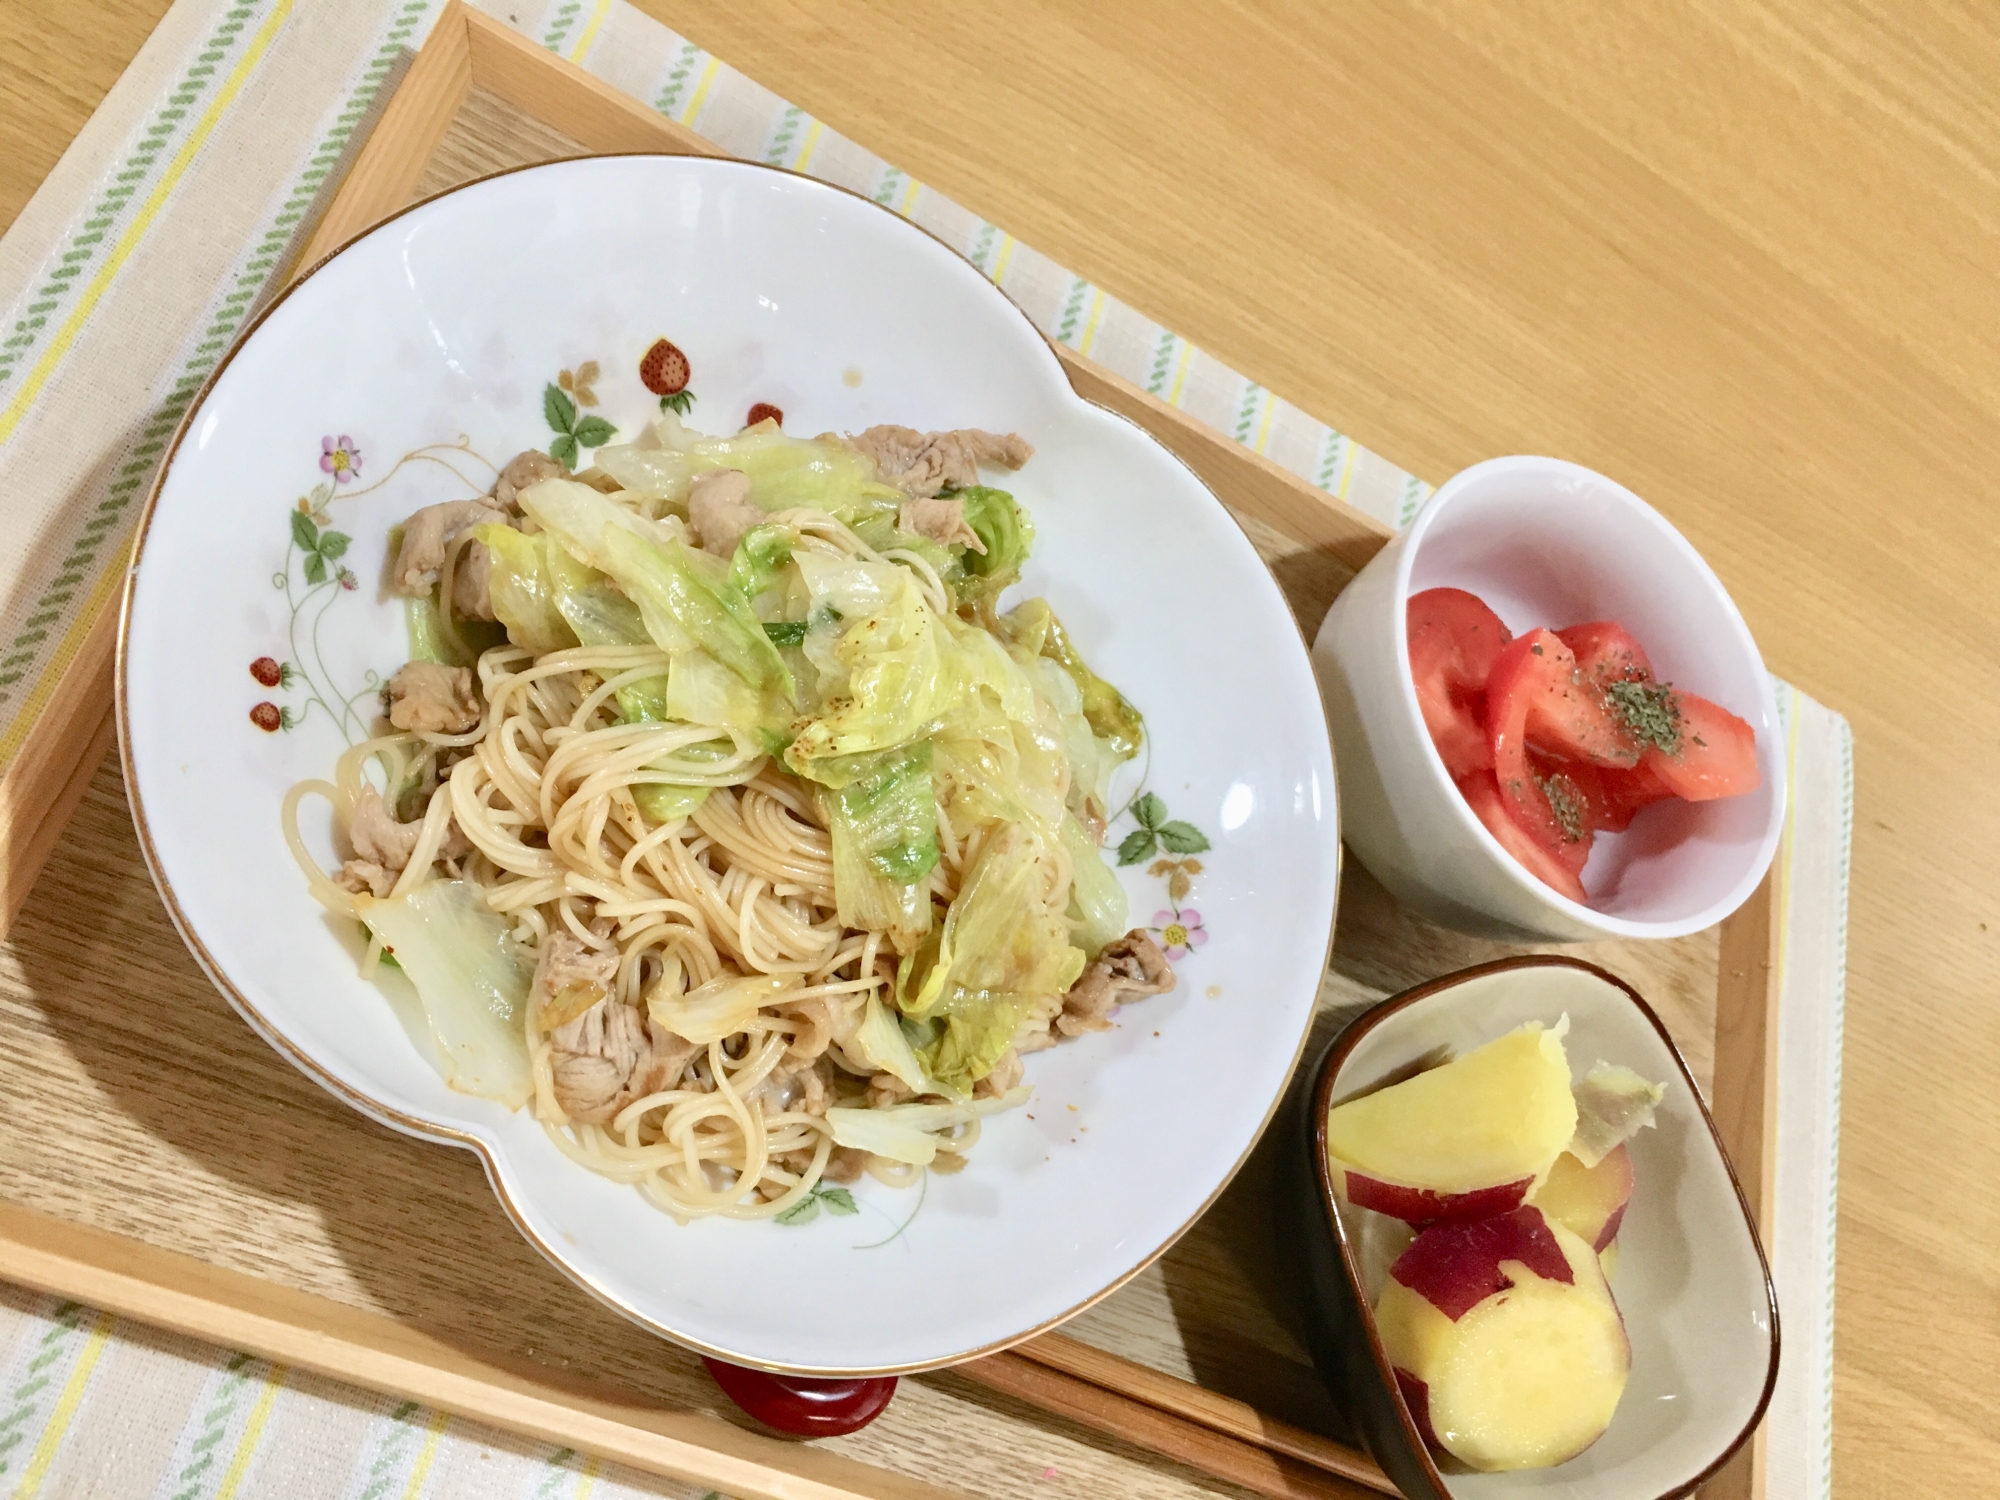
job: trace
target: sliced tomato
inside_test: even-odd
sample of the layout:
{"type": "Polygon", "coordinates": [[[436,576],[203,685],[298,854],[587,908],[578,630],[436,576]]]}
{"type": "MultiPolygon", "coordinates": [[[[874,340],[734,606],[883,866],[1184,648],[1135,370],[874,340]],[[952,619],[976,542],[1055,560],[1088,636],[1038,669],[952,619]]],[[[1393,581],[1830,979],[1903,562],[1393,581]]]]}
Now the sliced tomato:
{"type": "Polygon", "coordinates": [[[1532,836],[1519,822],[1493,771],[1481,769],[1457,780],[1457,785],[1473,812],[1501,844],[1529,873],[1562,894],[1580,903],[1587,899],[1580,877],[1581,860],[1574,867],[1551,846],[1532,836]]]}
{"type": "Polygon", "coordinates": [[[1673,692],[1669,699],[1678,728],[1677,743],[1671,753],[1655,744],[1647,745],[1643,765],[1670,793],[1691,801],[1705,801],[1754,791],[1761,783],[1754,731],[1747,722],[1710,701],[1693,694],[1673,692]]]}
{"type": "Polygon", "coordinates": [[[1649,658],[1641,645],[1621,625],[1611,621],[1597,621],[1570,626],[1555,632],[1576,657],[1578,675],[1586,682],[1604,686],[1619,680],[1651,681],[1653,674],[1649,658]]]}
{"type": "Polygon", "coordinates": [[[1549,794],[1548,779],[1558,778],[1581,809],[1583,823],[1593,831],[1614,832],[1626,830],[1639,809],[1676,795],[1643,761],[1633,768],[1604,767],[1582,762],[1530,761],[1544,780],[1545,794],[1549,794]]]}
{"type": "Polygon", "coordinates": [[[1503,799],[1523,832],[1557,861],[1579,873],[1588,857],[1593,833],[1572,796],[1564,794],[1551,801],[1544,762],[1530,753],[1531,729],[1545,704],[1566,704],[1565,690],[1573,690],[1574,657],[1551,631],[1537,629],[1517,639],[1503,650],[1490,679],[1487,722],[1497,784],[1503,799]]]}
{"type": "Polygon", "coordinates": [[[1641,748],[1614,712],[1604,691],[1580,678],[1574,653],[1554,632],[1540,628],[1514,640],[1501,653],[1488,680],[1487,726],[1502,784],[1506,790],[1508,775],[1498,759],[1502,745],[1496,725],[1519,721],[1521,745],[1544,755],[1608,765],[1629,766],[1638,763],[1641,748]]]}
{"type": "Polygon", "coordinates": [[[1453,778],[1493,765],[1484,723],[1487,681],[1496,658],[1512,637],[1503,623],[1478,597],[1457,588],[1434,588],[1412,596],[1407,605],[1408,648],[1413,681],[1426,728],[1453,778]]]}
{"type": "Polygon", "coordinates": [[[1605,769],[1600,772],[1600,782],[1610,803],[1622,811],[1623,821],[1618,826],[1629,826],[1631,819],[1638,811],[1657,802],[1673,798],[1676,794],[1655,772],[1643,757],[1639,766],[1628,769],[1605,769]]]}
{"type": "Polygon", "coordinates": [[[1558,804],[1565,804],[1573,811],[1573,822],[1590,831],[1621,831],[1629,825],[1632,813],[1610,785],[1612,777],[1632,774],[1620,770],[1600,767],[1587,762],[1558,761],[1530,755],[1530,764],[1539,779],[1544,793],[1562,821],[1563,814],[1558,804]]]}

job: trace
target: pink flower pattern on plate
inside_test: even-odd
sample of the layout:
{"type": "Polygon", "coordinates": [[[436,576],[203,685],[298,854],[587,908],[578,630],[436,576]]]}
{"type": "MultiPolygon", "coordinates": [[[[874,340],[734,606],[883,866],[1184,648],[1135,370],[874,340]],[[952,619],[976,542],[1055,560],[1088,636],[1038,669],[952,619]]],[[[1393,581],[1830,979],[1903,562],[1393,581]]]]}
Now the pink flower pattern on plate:
{"type": "Polygon", "coordinates": [[[1163,909],[1156,912],[1153,919],[1153,930],[1159,933],[1168,959],[1177,962],[1187,957],[1192,950],[1206,944],[1210,935],[1204,927],[1200,913],[1192,907],[1175,910],[1163,909]]]}
{"type": "Polygon", "coordinates": [[[336,438],[332,436],[323,436],[320,468],[333,476],[337,483],[349,483],[360,473],[362,458],[351,436],[343,434],[336,438]]]}

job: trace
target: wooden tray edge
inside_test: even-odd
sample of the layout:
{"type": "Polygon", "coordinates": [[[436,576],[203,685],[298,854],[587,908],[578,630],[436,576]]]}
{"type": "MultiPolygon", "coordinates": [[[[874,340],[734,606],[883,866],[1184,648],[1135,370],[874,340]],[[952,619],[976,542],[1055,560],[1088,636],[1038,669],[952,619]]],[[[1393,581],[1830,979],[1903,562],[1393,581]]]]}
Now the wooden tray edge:
{"type": "Polygon", "coordinates": [[[145,1323],[370,1389],[396,1393],[438,1409],[539,1441],[581,1448],[640,1470],[754,1500],[965,1500],[965,1494],[893,1473],[811,1445],[787,1442],[745,1430],[706,1413],[636,1404],[620,1392],[566,1372],[436,1338],[385,1316],[0,1201],[0,1278],[145,1323]]]}

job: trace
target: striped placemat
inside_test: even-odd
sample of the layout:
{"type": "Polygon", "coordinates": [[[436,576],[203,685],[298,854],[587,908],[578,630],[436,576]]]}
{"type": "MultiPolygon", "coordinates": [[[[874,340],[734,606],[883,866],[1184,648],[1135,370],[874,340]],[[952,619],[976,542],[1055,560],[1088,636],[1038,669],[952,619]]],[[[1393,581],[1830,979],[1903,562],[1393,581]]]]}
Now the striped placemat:
{"type": "MultiPolygon", "coordinates": [[[[119,578],[136,510],[176,424],[231,340],[277,285],[442,0],[179,0],[0,245],[0,518],[11,543],[0,554],[0,774],[4,772],[119,578]]],[[[15,1496],[149,1493],[180,1500],[260,1494],[561,1496],[694,1493],[561,1450],[526,1445],[441,1415],[0,1287],[0,1482],[15,1496]]],[[[1430,488],[618,0],[478,0],[489,13],[733,153],[832,181],[884,203],[961,250],[1055,338],[1367,512],[1398,526],[1413,517],[1430,488]]],[[[1846,722],[1802,693],[1782,687],[1796,794],[1789,836],[1776,1223],[1769,1240],[1785,1319],[1786,1354],[1768,1437],[1773,1500],[1828,1495],[1835,1169],[1852,749],[1846,722]]]]}

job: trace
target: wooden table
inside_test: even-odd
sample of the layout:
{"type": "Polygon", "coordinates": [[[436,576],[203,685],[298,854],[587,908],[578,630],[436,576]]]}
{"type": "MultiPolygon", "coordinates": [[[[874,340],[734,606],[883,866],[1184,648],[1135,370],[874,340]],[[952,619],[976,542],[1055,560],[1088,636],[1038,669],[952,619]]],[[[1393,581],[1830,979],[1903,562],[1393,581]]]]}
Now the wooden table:
{"type": "MultiPolygon", "coordinates": [[[[1789,0],[1674,7],[1407,3],[1360,6],[1193,4],[801,0],[752,8],[717,0],[639,0],[651,12],[777,91],[1401,465],[1435,479],[1495,452],[1555,452],[1613,473],[1661,506],[1710,558],[1747,614],[1772,668],[1849,716],[1858,742],[1839,1247],[1835,1480],[1841,1496],[1984,1493],[2000,1461],[2000,1120],[1991,1103],[2000,1072],[2000,807],[1986,793],[2000,733],[2000,338],[1999,28],[1980,10],[1789,0]]],[[[55,0],[0,4],[0,228],[5,228],[166,7],[159,0],[55,0]]]]}

